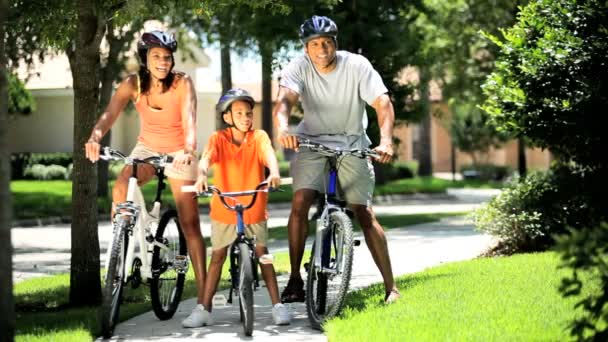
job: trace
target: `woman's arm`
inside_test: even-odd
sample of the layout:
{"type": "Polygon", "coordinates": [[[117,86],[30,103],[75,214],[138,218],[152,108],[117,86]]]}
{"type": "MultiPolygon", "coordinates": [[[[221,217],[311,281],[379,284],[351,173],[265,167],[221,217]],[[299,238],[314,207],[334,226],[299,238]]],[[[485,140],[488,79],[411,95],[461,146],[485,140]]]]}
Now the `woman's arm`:
{"type": "Polygon", "coordinates": [[[93,162],[99,160],[100,142],[103,137],[110,129],[131,98],[133,98],[137,86],[136,75],[131,75],[124,79],[120,84],[117,90],[112,97],[106,109],[100,117],[94,127],[90,136],[85,146],[86,157],[93,162]]]}
{"type": "Polygon", "coordinates": [[[196,92],[192,80],[188,75],[184,75],[181,81],[182,83],[180,86],[184,87],[183,92],[182,115],[182,123],[184,131],[185,141],[185,152],[194,155],[197,147],[196,127],[197,109],[197,103],[196,92]]]}

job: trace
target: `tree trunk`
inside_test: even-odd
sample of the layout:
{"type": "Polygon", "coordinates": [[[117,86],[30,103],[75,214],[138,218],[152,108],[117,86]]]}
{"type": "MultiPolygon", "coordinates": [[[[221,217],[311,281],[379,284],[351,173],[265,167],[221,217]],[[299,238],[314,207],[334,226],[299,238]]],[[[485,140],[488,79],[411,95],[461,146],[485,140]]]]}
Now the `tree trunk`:
{"type": "Polygon", "coordinates": [[[88,138],[97,119],[96,113],[98,108],[100,75],[99,77],[100,60],[99,47],[105,28],[99,3],[93,0],[80,0],[77,4],[77,32],[74,38],[74,50],[67,50],[72,73],[74,89],[74,143],[73,147],[74,163],[72,187],[71,262],[70,285],[70,304],[75,306],[99,304],[101,296],[100,271],[100,253],[98,235],[97,178],[97,167],[86,159],[83,146],[88,138]]]}
{"type": "MultiPolygon", "coordinates": [[[[220,40],[221,73],[222,95],[232,88],[231,67],[231,61],[230,46],[229,42],[221,35],[220,40]]],[[[224,119],[220,115],[216,113],[216,129],[221,129],[226,127],[226,123],[222,120],[224,119]]]]}
{"type": "Polygon", "coordinates": [[[271,93],[272,71],[272,67],[273,53],[272,48],[268,46],[263,46],[266,44],[260,43],[260,49],[262,60],[262,129],[266,131],[271,141],[273,141],[272,107],[271,93]]]}
{"type": "Polygon", "coordinates": [[[432,176],[433,171],[432,166],[432,153],[431,130],[431,109],[429,85],[431,78],[430,71],[424,66],[420,68],[420,109],[423,114],[423,118],[420,124],[420,137],[418,154],[419,160],[418,174],[421,176],[432,176]]]}
{"type": "Polygon", "coordinates": [[[519,176],[523,178],[526,177],[527,172],[526,155],[526,149],[525,142],[522,138],[518,138],[518,168],[519,176]]]}
{"type": "Polygon", "coordinates": [[[7,20],[8,4],[8,0],[0,0],[0,204],[0,248],[0,282],[0,341],[6,341],[10,342],[14,341],[16,319],[15,314],[13,294],[12,269],[11,217],[12,209],[10,191],[10,162],[9,164],[10,153],[8,149],[8,85],[7,72],[6,68],[7,64],[4,41],[5,33],[5,23],[7,20]]]}

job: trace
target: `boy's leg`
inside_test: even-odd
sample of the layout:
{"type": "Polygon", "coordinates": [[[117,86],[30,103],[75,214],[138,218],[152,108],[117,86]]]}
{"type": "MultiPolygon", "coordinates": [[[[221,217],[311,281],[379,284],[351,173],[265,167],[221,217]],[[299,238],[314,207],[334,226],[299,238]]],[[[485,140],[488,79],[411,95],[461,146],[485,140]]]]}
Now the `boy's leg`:
{"type": "MultiPolygon", "coordinates": [[[[260,264],[262,276],[268,290],[272,305],[274,305],[280,302],[279,297],[278,287],[276,277],[276,273],[273,264],[260,264]]],[[[268,253],[268,249],[264,246],[258,245],[257,244],[255,253],[257,258],[263,255],[268,253]]]]}
{"type": "Polygon", "coordinates": [[[203,298],[203,305],[210,313],[212,310],[212,299],[216,292],[221,276],[222,268],[224,263],[226,259],[227,253],[229,246],[227,246],[216,250],[213,250],[208,271],[207,276],[205,283],[203,298]]]}

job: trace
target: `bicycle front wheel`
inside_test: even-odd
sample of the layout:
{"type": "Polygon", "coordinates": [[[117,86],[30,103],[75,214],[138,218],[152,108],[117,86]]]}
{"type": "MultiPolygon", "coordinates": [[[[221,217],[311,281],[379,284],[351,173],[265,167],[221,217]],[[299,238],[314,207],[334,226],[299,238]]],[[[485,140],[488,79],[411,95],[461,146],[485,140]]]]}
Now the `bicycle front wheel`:
{"type": "Polygon", "coordinates": [[[240,313],[245,335],[247,336],[251,336],[253,331],[253,322],[254,318],[253,305],[253,289],[254,283],[252,255],[253,252],[247,244],[243,243],[239,243],[239,303],[240,313]]]}
{"type": "Polygon", "coordinates": [[[320,246],[313,245],[309,266],[309,271],[307,281],[306,304],[309,321],[314,329],[321,330],[325,321],[339,314],[346,296],[351,276],[353,256],[353,229],[352,222],[344,212],[340,211],[330,212],[329,221],[329,226],[320,246]],[[321,248],[321,267],[315,266],[314,256],[316,248],[321,248]]]}
{"type": "Polygon", "coordinates": [[[187,268],[187,248],[185,239],[179,223],[176,210],[169,210],[162,215],[156,232],[155,241],[152,258],[152,278],[150,282],[150,293],[153,310],[156,316],[161,320],[167,320],[173,317],[176,311],[182,296],[187,268]]]}
{"type": "Polygon", "coordinates": [[[104,338],[109,338],[112,336],[114,329],[119,317],[119,309],[122,299],[123,288],[125,281],[125,264],[126,252],[128,244],[128,235],[126,234],[127,222],[120,220],[114,226],[114,233],[111,246],[110,257],[104,280],[104,284],[102,290],[102,304],[100,313],[101,321],[102,334],[104,338]]]}

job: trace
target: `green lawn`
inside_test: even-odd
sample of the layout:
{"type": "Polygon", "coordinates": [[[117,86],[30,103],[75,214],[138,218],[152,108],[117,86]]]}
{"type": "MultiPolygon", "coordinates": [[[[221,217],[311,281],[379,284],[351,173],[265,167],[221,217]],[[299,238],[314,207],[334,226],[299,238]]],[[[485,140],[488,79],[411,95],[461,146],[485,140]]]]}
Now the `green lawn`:
{"type": "MultiPolygon", "coordinates": [[[[90,341],[100,334],[100,327],[97,317],[97,307],[75,308],[70,308],[67,303],[69,292],[69,274],[62,274],[53,276],[29,279],[14,285],[14,290],[17,315],[17,324],[16,341],[90,341]]],[[[151,310],[151,306],[148,287],[144,286],[134,290],[127,286],[124,293],[124,301],[120,309],[120,320],[122,321],[151,310]]],[[[274,265],[278,274],[283,274],[289,272],[289,257],[287,253],[276,253],[274,257],[274,265]]],[[[182,299],[196,297],[196,290],[192,268],[190,268],[182,299]]],[[[229,286],[228,277],[228,270],[229,262],[225,262],[220,288],[224,289],[229,286]]],[[[267,291],[264,287],[257,291],[267,291]]]]}
{"type": "MultiPolygon", "coordinates": [[[[530,254],[499,258],[485,258],[443,265],[426,271],[397,278],[403,298],[395,304],[388,306],[381,304],[384,291],[380,284],[348,295],[346,307],[341,316],[327,323],[325,328],[330,341],[551,341],[570,340],[567,325],[582,312],[574,309],[575,298],[563,299],[557,290],[562,278],[567,274],[568,270],[558,269],[559,256],[551,252],[530,254]]],[[[583,294],[601,291],[598,281],[583,289],[583,294]]]]}
{"type": "MultiPolygon", "coordinates": [[[[48,181],[19,180],[10,182],[15,219],[22,219],[39,218],[55,216],[67,217],[71,216],[71,182],[62,180],[48,181]]],[[[448,187],[500,187],[498,183],[487,183],[476,181],[459,181],[455,182],[429,177],[420,177],[393,181],[376,187],[376,195],[423,193],[444,193],[448,187]]],[[[291,200],[292,196],[291,186],[283,186],[284,192],[272,193],[269,197],[269,202],[287,202],[291,200]]],[[[142,187],[145,198],[152,199],[155,194],[155,183],[151,182],[142,187]]],[[[100,213],[109,213],[111,200],[107,199],[98,199],[100,213]]],[[[166,191],[163,200],[170,205],[174,205],[170,191],[166,191]]],[[[209,202],[209,198],[199,198],[199,203],[206,206],[209,202]]]]}

